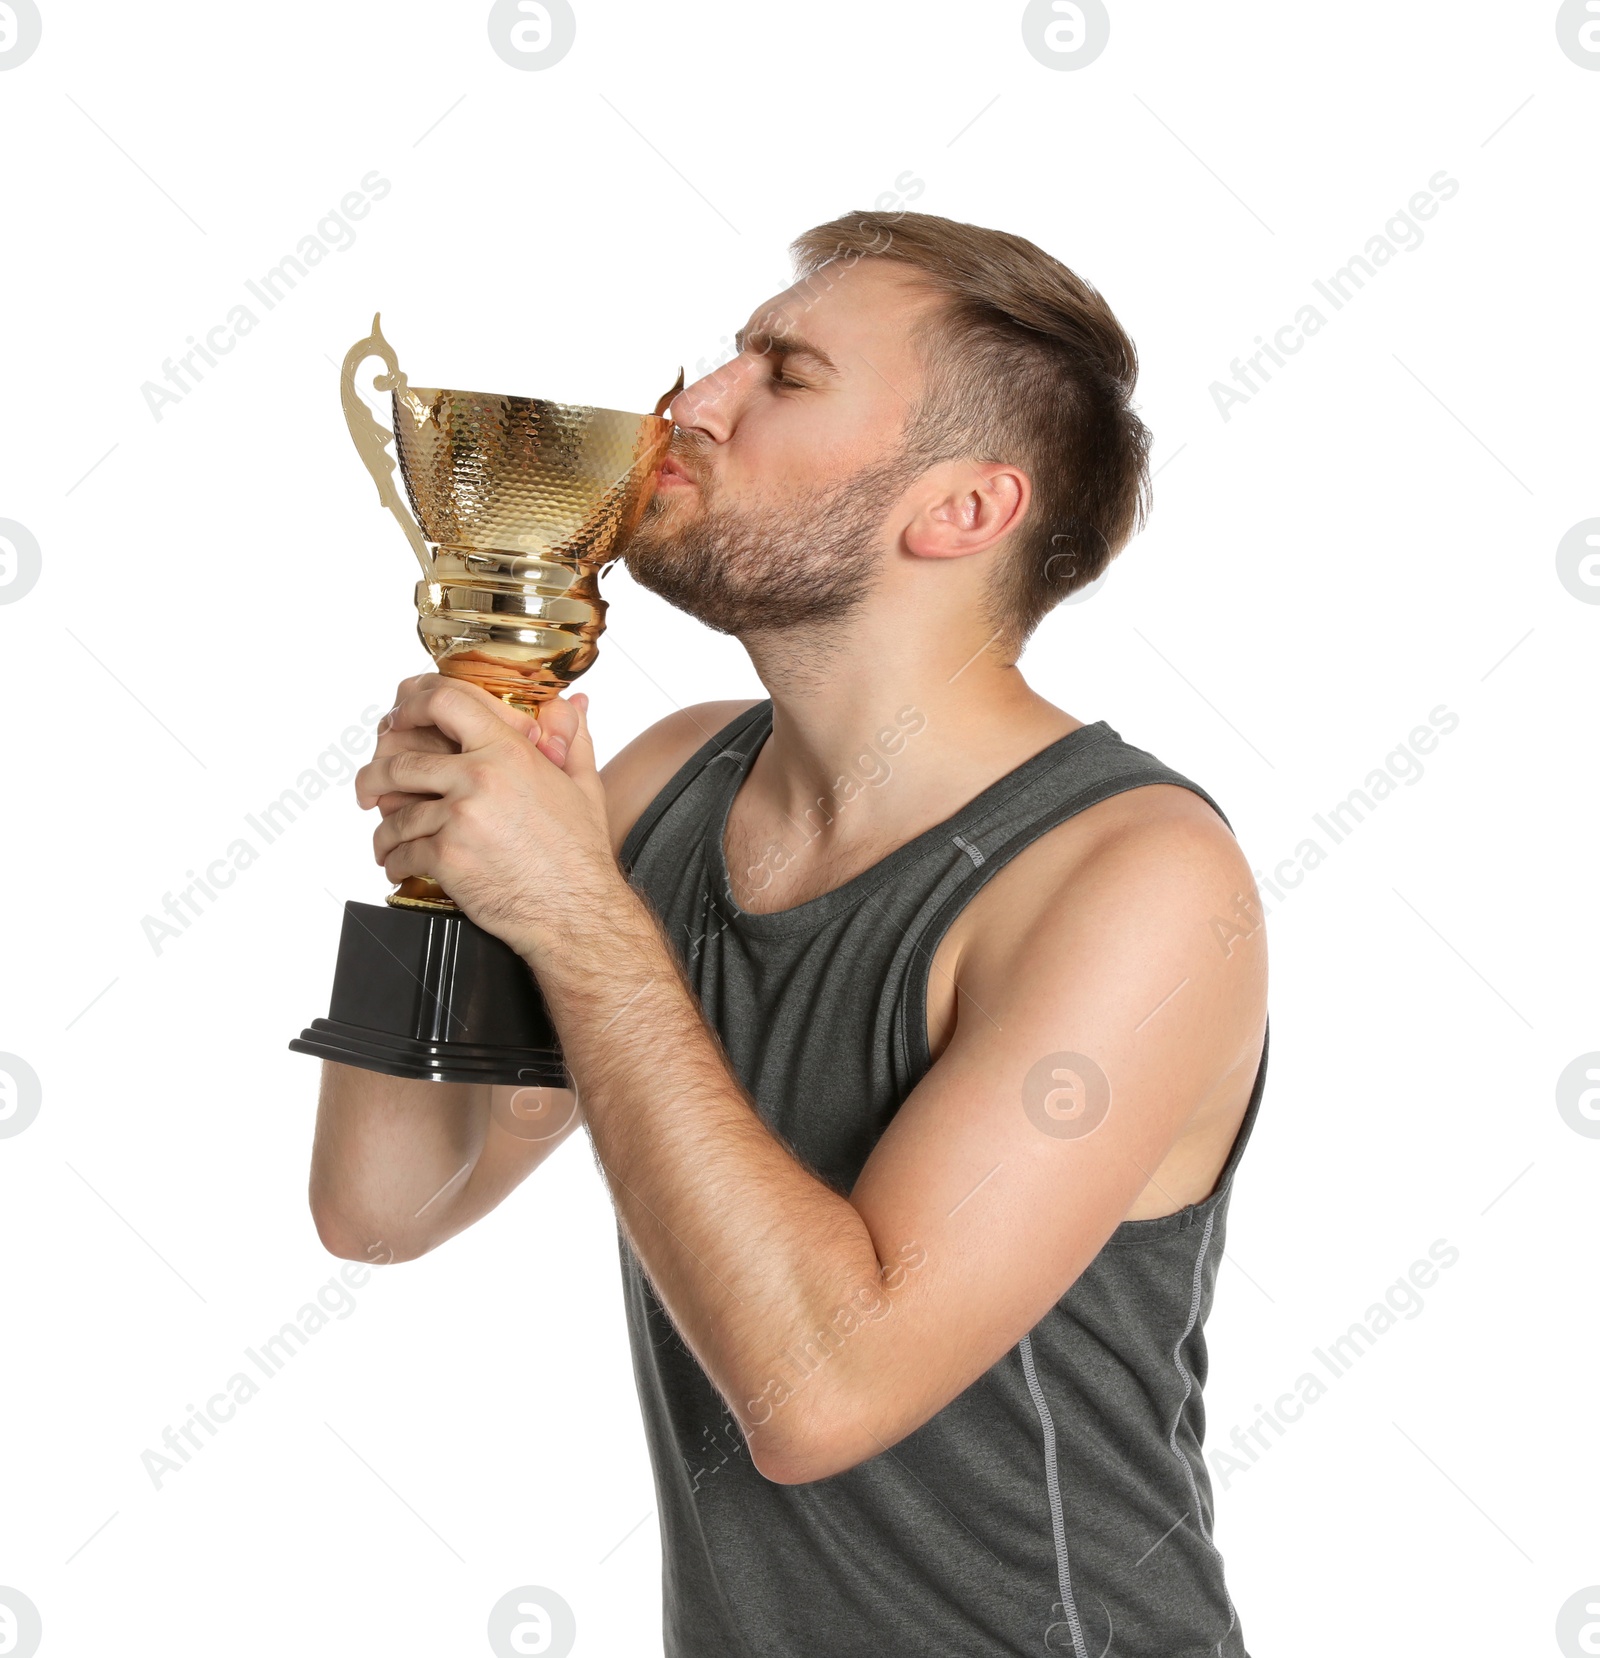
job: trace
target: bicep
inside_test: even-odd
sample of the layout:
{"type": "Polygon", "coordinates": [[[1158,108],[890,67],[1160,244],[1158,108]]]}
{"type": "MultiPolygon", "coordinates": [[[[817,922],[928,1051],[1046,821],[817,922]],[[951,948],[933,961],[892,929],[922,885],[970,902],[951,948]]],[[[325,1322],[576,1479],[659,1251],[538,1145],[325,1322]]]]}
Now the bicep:
{"type": "Polygon", "coordinates": [[[943,1054],[904,1102],[868,1160],[850,1196],[884,1263],[915,1247],[920,1264],[895,1300],[896,1343],[915,1363],[905,1432],[954,1397],[1033,1327],[1093,1260],[1191,1119],[1237,1067],[1259,1026],[1265,946],[1248,944],[1224,956],[1207,923],[1219,905],[1230,906],[1241,868],[1204,830],[1188,848],[1169,828],[1098,857],[1032,919],[1003,960],[978,961],[962,982],[956,1030],[943,1054]]]}

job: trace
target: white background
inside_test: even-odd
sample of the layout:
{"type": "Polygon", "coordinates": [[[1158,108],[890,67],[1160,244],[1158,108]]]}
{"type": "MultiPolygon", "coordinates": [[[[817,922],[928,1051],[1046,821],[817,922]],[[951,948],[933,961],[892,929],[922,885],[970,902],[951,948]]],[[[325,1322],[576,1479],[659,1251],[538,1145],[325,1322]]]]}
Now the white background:
{"type": "MultiPolygon", "coordinates": [[[[1070,73],[1034,60],[1014,4],[584,5],[565,61],[526,73],[490,50],[484,5],[131,6],[46,3],[40,49],[0,78],[4,275],[0,512],[38,538],[38,585],[0,611],[6,737],[0,1043],[42,1079],[38,1119],[0,1143],[0,1577],[41,1609],[45,1654],[484,1653],[489,1606],[518,1584],[550,1585],[575,1608],[579,1654],[660,1649],[655,1506],[622,1325],[612,1215],[581,1137],[487,1220],[428,1259],[375,1275],[306,1350],[157,1490],[140,1459],[333,1276],[304,1201],[317,1066],[285,1043],[326,1006],[342,900],[386,891],[349,788],[331,790],[159,954],[142,924],[424,659],[413,633],[411,556],[349,445],[333,367],[378,310],[412,380],[647,409],[682,364],[704,373],[755,304],[787,283],[786,242],[807,226],[879,199],[1027,234],[1104,290],[1138,345],[1157,476],[1155,518],[1091,598],[1053,613],[1023,659],[1032,683],[1082,720],[1102,719],[1213,792],[1266,875],[1442,704],[1460,724],[1271,914],[1273,1047],[1265,1106],[1236,1187],[1206,1394],[1213,1445],[1279,1395],[1438,1238],[1460,1259],[1254,1466],[1217,1482],[1217,1537],[1253,1654],[1555,1653],[1559,1607],[1598,1581],[1594,1204],[1600,1145],[1557,1112],[1557,1076],[1599,1043],[1593,875],[1596,607],[1557,580],[1560,538],[1597,514],[1594,162],[1600,80],[1561,52],[1552,3],[1307,6],[1113,2],[1109,48],[1070,73]],[[1460,190],[1260,393],[1221,416],[1211,390],[1443,169],[1460,190]],[[374,169],[392,186],[354,231],[158,421],[141,392],[374,169]]],[[[586,680],[603,757],[678,703],[761,692],[743,655],[613,571],[602,658],[586,680]]]]}

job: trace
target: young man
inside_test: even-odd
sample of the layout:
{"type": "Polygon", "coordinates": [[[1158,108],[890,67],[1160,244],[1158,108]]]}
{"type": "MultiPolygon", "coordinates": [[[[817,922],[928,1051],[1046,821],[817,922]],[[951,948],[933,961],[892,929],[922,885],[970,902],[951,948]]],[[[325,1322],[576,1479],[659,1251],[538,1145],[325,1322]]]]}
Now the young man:
{"type": "Polygon", "coordinates": [[[1131,408],[1135,351],[1101,296],[1022,238],[911,213],[851,215],[797,241],[799,281],[751,316],[732,361],[676,398],[673,448],[627,562],[638,581],[747,647],[769,698],[692,706],[658,722],[597,773],[582,693],[546,707],[539,725],[469,686],[430,675],[406,681],[357,794],[383,814],[374,848],[390,879],[434,875],[473,919],[517,948],[541,984],[579,1095],[403,1082],[327,1065],[311,1177],[312,1211],[328,1248],[351,1258],[419,1256],[496,1206],[582,1121],[615,1201],[634,1365],[660,1493],[667,1653],[693,1658],[855,1653],[1246,1654],[1212,1532],[1199,1386],[1231,1179],[1262,1098],[1267,957],[1248,864],[1211,797],[1109,727],[1077,720],[1031,691],[1014,662],[1048,608],[1098,576],[1143,519],[1148,435],[1131,408]]]}

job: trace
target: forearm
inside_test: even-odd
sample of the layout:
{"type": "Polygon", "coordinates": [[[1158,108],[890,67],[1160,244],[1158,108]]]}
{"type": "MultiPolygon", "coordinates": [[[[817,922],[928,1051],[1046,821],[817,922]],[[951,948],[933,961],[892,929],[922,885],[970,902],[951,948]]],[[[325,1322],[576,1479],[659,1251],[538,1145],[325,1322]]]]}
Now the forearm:
{"type": "Polygon", "coordinates": [[[485,1142],[488,1114],[486,1088],[399,1079],[329,1062],[324,1065],[310,1175],[310,1203],[320,1236],[334,1254],[379,1262],[413,1258],[437,1242],[452,1199],[464,1189],[485,1142]]]}
{"type": "MultiPolygon", "coordinates": [[[[627,1234],[689,1346],[738,1417],[750,1427],[749,1405],[762,1396],[782,1352],[804,1342],[846,1302],[880,1283],[880,1264],[870,1235],[855,1208],[803,1167],[764,1124],[735,1078],[650,911],[619,876],[619,889],[589,911],[578,947],[530,955],[557,1028],[595,1146],[627,1234]]],[[[784,1427],[798,1429],[807,1411],[785,1413],[784,1427]]]]}

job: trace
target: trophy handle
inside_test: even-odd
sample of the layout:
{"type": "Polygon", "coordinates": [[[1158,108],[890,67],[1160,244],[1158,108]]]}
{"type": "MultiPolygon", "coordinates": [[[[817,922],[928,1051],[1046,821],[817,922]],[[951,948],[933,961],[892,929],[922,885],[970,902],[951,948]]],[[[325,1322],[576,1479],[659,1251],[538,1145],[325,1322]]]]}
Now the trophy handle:
{"type": "Polygon", "coordinates": [[[376,484],[380,503],[392,513],[408,539],[426,579],[433,579],[430,553],[421,528],[403,502],[394,480],[395,460],[387,451],[395,436],[375,418],[357,392],[355,383],[358,367],[369,357],[381,358],[388,372],[374,377],[373,388],[382,391],[407,391],[407,377],[400,371],[395,353],[380,331],[380,315],[375,313],[371,334],[353,345],[345,356],[341,370],[341,400],[350,434],[360,457],[376,484]]]}
{"type": "Polygon", "coordinates": [[[660,397],[653,412],[657,418],[665,418],[672,401],[683,391],[685,382],[683,369],[680,365],[680,370],[674,386],[660,397]]]}

